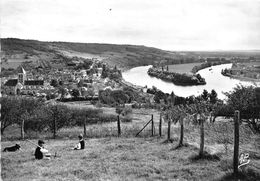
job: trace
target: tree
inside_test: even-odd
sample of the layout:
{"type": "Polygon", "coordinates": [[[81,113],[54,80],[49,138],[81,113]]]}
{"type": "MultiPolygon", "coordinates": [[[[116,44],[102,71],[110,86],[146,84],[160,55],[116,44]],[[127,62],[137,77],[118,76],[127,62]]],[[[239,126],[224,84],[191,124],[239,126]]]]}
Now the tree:
{"type": "Polygon", "coordinates": [[[113,91],[112,91],[110,95],[116,102],[117,103],[121,104],[126,103],[128,102],[129,98],[130,97],[126,94],[125,93],[123,90],[115,90],[113,91]]]}
{"type": "Polygon", "coordinates": [[[175,95],[173,91],[172,90],[170,97],[170,102],[171,106],[174,106],[175,104],[175,95]]]}
{"type": "Polygon", "coordinates": [[[108,77],[109,73],[108,75],[108,69],[105,64],[103,64],[102,69],[101,78],[105,78],[108,77]]]}
{"type": "Polygon", "coordinates": [[[187,111],[190,116],[191,120],[192,120],[193,124],[199,124],[200,126],[200,142],[199,157],[203,157],[204,155],[204,135],[204,123],[206,120],[210,115],[209,106],[207,102],[205,101],[200,101],[202,102],[197,102],[194,104],[187,106],[187,111]]]}
{"type": "Polygon", "coordinates": [[[87,91],[87,95],[90,96],[94,96],[95,95],[94,88],[92,87],[90,88],[88,88],[87,91]]]}
{"type": "Polygon", "coordinates": [[[211,92],[209,95],[210,103],[215,104],[217,101],[217,94],[215,90],[213,88],[211,92]]]}
{"type": "Polygon", "coordinates": [[[48,105],[47,112],[48,118],[46,122],[47,122],[47,127],[53,132],[53,136],[55,139],[57,131],[63,127],[67,125],[69,125],[70,120],[71,116],[71,113],[67,106],[63,105],[59,105],[55,104],[57,105],[48,105]]]}
{"type": "Polygon", "coordinates": [[[61,98],[62,100],[67,93],[68,93],[68,89],[63,87],[59,87],[59,93],[61,94],[61,98]]]}
{"type": "Polygon", "coordinates": [[[60,87],[61,86],[65,85],[64,84],[64,83],[61,79],[59,82],[60,87]]]}
{"type": "Polygon", "coordinates": [[[50,85],[54,87],[57,87],[59,84],[58,80],[56,79],[52,79],[50,85]]]}
{"type": "Polygon", "coordinates": [[[77,87],[78,86],[79,87],[83,87],[84,81],[82,78],[78,83],[77,87]]]}
{"type": "Polygon", "coordinates": [[[50,118],[48,114],[48,110],[49,111],[47,106],[43,105],[43,106],[38,107],[30,116],[25,123],[25,130],[32,130],[37,132],[41,132],[45,129],[44,128],[48,127],[48,122],[50,118]]]}
{"type": "Polygon", "coordinates": [[[25,133],[30,127],[30,124],[27,124],[28,120],[29,120],[30,116],[27,115],[33,115],[35,111],[36,110],[44,104],[40,101],[40,100],[32,98],[18,97],[4,97],[2,98],[1,99],[1,133],[3,134],[5,129],[13,124],[17,124],[21,125],[24,124],[24,129],[25,133]]]}
{"type": "Polygon", "coordinates": [[[260,87],[256,87],[258,88],[255,88],[255,92],[257,100],[257,104],[260,105],[260,87]]]}
{"type": "Polygon", "coordinates": [[[260,116],[260,105],[257,100],[257,96],[256,92],[257,92],[253,86],[249,86],[237,85],[238,86],[233,89],[233,91],[227,92],[225,94],[227,97],[227,105],[231,108],[234,113],[235,110],[239,110],[241,119],[247,122],[251,129],[256,132],[260,133],[260,127],[259,120],[258,120],[260,116]]]}
{"type": "Polygon", "coordinates": [[[204,89],[202,95],[201,96],[204,101],[207,101],[209,96],[209,95],[208,91],[204,89]]]}
{"type": "Polygon", "coordinates": [[[81,126],[83,125],[84,134],[85,136],[87,132],[86,125],[92,123],[90,122],[93,118],[97,117],[98,114],[102,113],[102,110],[100,109],[93,109],[85,108],[81,108],[79,109],[72,109],[71,112],[71,121],[69,121],[69,125],[72,126],[81,126]]]}
{"type": "Polygon", "coordinates": [[[15,123],[16,119],[17,111],[19,107],[19,105],[17,103],[17,98],[13,97],[2,97],[0,102],[1,104],[1,134],[4,134],[4,130],[8,127],[15,123]]]}
{"type": "Polygon", "coordinates": [[[72,92],[72,96],[76,98],[78,98],[80,95],[80,91],[77,89],[73,89],[72,92]]]}
{"type": "Polygon", "coordinates": [[[175,124],[178,123],[180,124],[180,134],[179,145],[176,147],[180,147],[183,146],[184,130],[184,121],[188,114],[187,113],[188,109],[182,105],[177,105],[179,106],[168,106],[168,107],[164,112],[163,110],[162,115],[164,115],[165,119],[168,120],[168,136],[167,140],[171,142],[172,140],[170,138],[170,130],[171,122],[175,124]]]}

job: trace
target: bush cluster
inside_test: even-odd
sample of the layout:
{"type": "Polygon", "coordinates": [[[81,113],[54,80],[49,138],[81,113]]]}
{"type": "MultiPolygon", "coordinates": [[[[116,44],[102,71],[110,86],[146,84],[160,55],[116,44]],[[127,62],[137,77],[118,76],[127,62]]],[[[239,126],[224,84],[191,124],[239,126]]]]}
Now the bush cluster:
{"type": "Polygon", "coordinates": [[[101,90],[99,92],[99,99],[100,103],[106,104],[112,106],[120,105],[121,104],[130,103],[133,101],[142,102],[143,100],[143,99],[137,92],[132,89],[128,87],[124,87],[123,90],[113,90],[109,89],[101,90]]]}

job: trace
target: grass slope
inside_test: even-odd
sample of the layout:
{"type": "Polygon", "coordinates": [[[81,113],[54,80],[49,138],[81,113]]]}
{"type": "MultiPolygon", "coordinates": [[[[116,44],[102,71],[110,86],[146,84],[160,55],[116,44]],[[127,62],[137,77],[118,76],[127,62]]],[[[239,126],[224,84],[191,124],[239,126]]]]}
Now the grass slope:
{"type": "MultiPolygon", "coordinates": [[[[181,180],[226,180],[225,178],[233,179],[230,175],[232,171],[232,158],[225,156],[221,157],[221,160],[217,159],[194,159],[194,155],[198,155],[198,148],[190,145],[175,150],[173,145],[177,145],[177,140],[171,144],[164,144],[162,139],[154,138],[109,138],[91,139],[86,140],[86,149],[77,151],[71,149],[77,142],[77,140],[50,140],[46,142],[48,148],[52,153],[57,152],[59,157],[48,160],[35,160],[33,157],[34,147],[27,142],[21,142],[25,147],[24,152],[12,153],[2,153],[1,164],[2,162],[2,171],[1,175],[3,180],[172,180],[176,179],[181,180]]],[[[241,180],[248,180],[260,178],[260,174],[252,165],[258,163],[251,159],[250,167],[246,167],[245,173],[241,180]]],[[[13,142],[4,142],[2,146],[10,145],[13,142]]],[[[37,142],[37,140],[32,141],[37,142]]]]}
{"type": "MultiPolygon", "coordinates": [[[[102,124],[88,125],[87,130],[86,149],[78,151],[70,150],[77,142],[77,134],[83,131],[83,127],[65,128],[59,131],[57,140],[49,139],[49,137],[44,137],[44,133],[38,134],[38,138],[45,138],[49,151],[54,154],[55,152],[62,157],[49,160],[34,160],[33,153],[36,147],[25,141],[9,141],[5,138],[1,143],[2,148],[18,143],[23,147],[23,152],[10,153],[2,152],[1,157],[2,170],[1,175],[3,180],[111,180],[208,180],[235,180],[231,175],[232,171],[233,143],[233,124],[221,121],[205,124],[205,150],[209,153],[205,159],[198,159],[199,136],[199,127],[194,125],[185,124],[184,129],[184,142],[186,146],[177,148],[180,129],[178,124],[172,124],[171,135],[173,143],[165,142],[167,133],[167,122],[163,122],[163,137],[158,138],[158,114],[154,115],[155,125],[155,137],[150,137],[151,133],[151,129],[150,124],[137,138],[135,135],[149,119],[150,115],[145,116],[139,115],[131,122],[125,123],[121,122],[122,133],[122,137],[117,137],[117,122],[102,124]]],[[[253,135],[246,125],[240,125],[240,153],[245,152],[250,154],[250,164],[242,169],[240,180],[260,180],[260,148],[259,135],[253,135]]],[[[11,136],[15,134],[19,135],[19,129],[13,129],[5,134],[11,136]]],[[[36,138],[31,141],[38,143],[36,138]]]]}
{"type": "MultiPolygon", "coordinates": [[[[191,146],[180,149],[173,150],[171,144],[163,144],[155,138],[148,138],[144,139],[140,138],[104,138],[100,139],[91,139],[86,141],[86,150],[75,151],[70,149],[78,140],[53,140],[47,141],[48,149],[54,151],[63,156],[50,160],[35,160],[32,155],[35,148],[25,141],[20,143],[27,146],[22,152],[16,153],[2,153],[2,179],[5,180],[170,180],[174,179],[187,180],[210,180],[215,177],[224,173],[221,169],[220,161],[211,161],[207,160],[193,161],[189,158],[198,152],[197,148],[191,146]]],[[[12,143],[3,143],[4,146],[12,143]]]]}

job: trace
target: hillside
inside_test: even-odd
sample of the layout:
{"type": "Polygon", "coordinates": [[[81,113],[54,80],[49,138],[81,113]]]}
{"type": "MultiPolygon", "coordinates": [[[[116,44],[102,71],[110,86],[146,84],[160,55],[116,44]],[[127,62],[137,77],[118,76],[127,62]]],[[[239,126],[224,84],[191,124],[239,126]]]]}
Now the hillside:
{"type": "Polygon", "coordinates": [[[79,57],[88,58],[97,58],[102,60],[108,63],[112,66],[116,65],[121,68],[129,68],[142,65],[146,65],[151,64],[155,61],[159,61],[165,59],[171,60],[177,57],[176,53],[169,52],[162,50],[143,46],[129,45],[100,44],[92,43],[79,43],[57,42],[44,42],[33,40],[29,40],[13,39],[9,38],[7,39],[1,39],[2,53],[2,58],[7,59],[11,62],[20,61],[33,61],[41,59],[50,60],[54,58],[56,54],[60,54],[71,57],[75,56],[79,57]]]}
{"type": "MultiPolygon", "coordinates": [[[[45,42],[33,40],[27,40],[12,38],[8,38],[6,39],[1,39],[1,57],[3,61],[1,63],[2,67],[9,68],[16,68],[21,62],[28,61],[36,62],[44,60],[46,64],[54,59],[59,59],[60,55],[71,57],[75,56],[85,58],[97,58],[106,62],[112,66],[116,65],[120,68],[125,70],[133,67],[152,64],[163,60],[168,62],[171,64],[193,62],[198,62],[200,58],[213,57],[224,57],[228,58],[235,57],[244,58],[252,56],[260,60],[260,51],[238,51],[230,52],[226,51],[208,52],[172,52],[150,47],[135,45],[122,45],[108,44],[86,43],[57,42],[45,42]]],[[[58,62],[62,64],[62,61],[58,62]]]]}

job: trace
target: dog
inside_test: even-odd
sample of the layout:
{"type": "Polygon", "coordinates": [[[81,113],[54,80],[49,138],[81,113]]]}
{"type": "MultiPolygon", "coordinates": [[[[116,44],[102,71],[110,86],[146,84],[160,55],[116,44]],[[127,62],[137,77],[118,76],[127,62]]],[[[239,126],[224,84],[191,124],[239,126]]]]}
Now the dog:
{"type": "Polygon", "coordinates": [[[14,152],[18,150],[20,150],[20,145],[18,144],[14,145],[16,146],[8,147],[4,148],[3,152],[14,152]]]}

